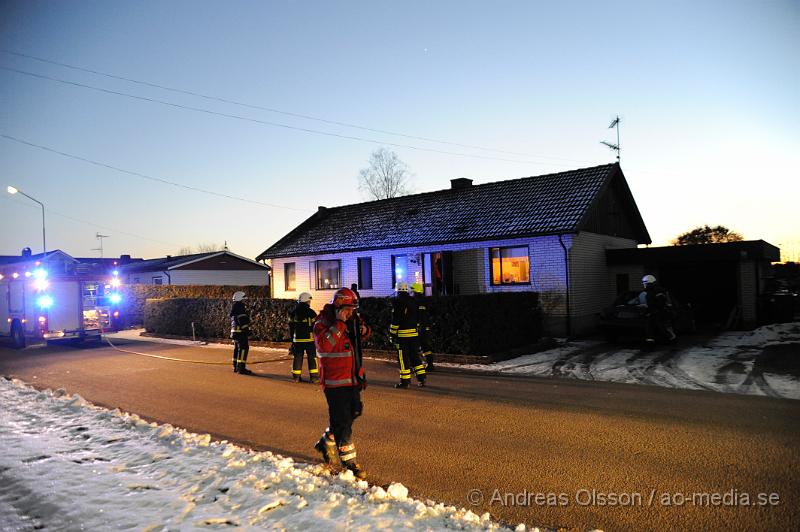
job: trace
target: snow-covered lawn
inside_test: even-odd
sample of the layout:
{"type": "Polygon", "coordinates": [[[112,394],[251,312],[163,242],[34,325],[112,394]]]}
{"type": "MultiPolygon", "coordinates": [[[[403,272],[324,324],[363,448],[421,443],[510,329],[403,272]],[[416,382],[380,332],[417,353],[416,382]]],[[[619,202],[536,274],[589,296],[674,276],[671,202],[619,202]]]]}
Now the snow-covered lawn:
{"type": "Polygon", "coordinates": [[[385,489],[354,479],[350,471],[331,477],[321,466],[298,463],[270,452],[256,452],[167,425],[151,424],[134,415],[93,406],[77,395],[69,396],[62,390],[40,392],[16,380],[0,379],[0,529],[5,530],[170,530],[247,529],[326,530],[444,529],[495,530],[502,527],[486,514],[479,516],[468,510],[410,498],[403,484],[392,484],[385,489]]]}
{"type": "MultiPolygon", "coordinates": [[[[781,346],[795,358],[788,363],[800,369],[800,322],[764,326],[753,331],[721,333],[703,345],[680,348],[661,346],[649,351],[633,347],[617,347],[602,341],[564,341],[556,348],[488,365],[466,365],[444,364],[439,365],[479,371],[497,372],[518,375],[553,376],[592,380],[647,384],[669,387],[683,388],[800,399],[800,380],[796,371],[788,373],[775,368],[775,362],[767,353],[781,346]]],[[[787,354],[781,353],[781,362],[786,362],[787,354]]]]}

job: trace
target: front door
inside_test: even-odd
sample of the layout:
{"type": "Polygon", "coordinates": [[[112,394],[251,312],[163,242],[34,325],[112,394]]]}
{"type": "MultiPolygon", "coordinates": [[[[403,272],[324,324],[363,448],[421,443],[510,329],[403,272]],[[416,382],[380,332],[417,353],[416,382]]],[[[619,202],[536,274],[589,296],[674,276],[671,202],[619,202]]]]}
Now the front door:
{"type": "Polygon", "coordinates": [[[453,295],[453,267],[452,252],[448,251],[443,252],[425,253],[423,259],[423,271],[426,295],[453,295]]]}

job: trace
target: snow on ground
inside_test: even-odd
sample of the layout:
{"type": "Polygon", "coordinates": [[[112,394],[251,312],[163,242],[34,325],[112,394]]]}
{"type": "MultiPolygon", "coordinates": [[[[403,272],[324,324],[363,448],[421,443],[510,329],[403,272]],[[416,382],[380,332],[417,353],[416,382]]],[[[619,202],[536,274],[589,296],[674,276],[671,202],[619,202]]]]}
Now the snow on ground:
{"type": "Polygon", "coordinates": [[[168,425],[151,424],[134,415],[93,406],[77,395],[69,396],[62,390],[40,392],[17,380],[0,379],[0,450],[0,522],[3,530],[84,530],[135,529],[151,531],[171,530],[260,529],[314,530],[367,530],[408,528],[423,530],[494,530],[503,528],[486,514],[479,516],[468,510],[412,499],[403,484],[392,484],[386,489],[356,480],[349,471],[332,477],[318,465],[303,464],[270,452],[256,452],[168,425]]]}
{"type": "Polygon", "coordinates": [[[455,367],[477,371],[497,372],[517,375],[554,376],[591,380],[647,384],[669,387],[694,389],[800,399],[800,380],[797,373],[783,373],[771,370],[770,362],[764,358],[765,349],[783,346],[795,349],[798,362],[792,362],[796,369],[800,364],[800,322],[764,326],[753,331],[722,333],[704,344],[680,348],[660,346],[650,351],[635,348],[614,346],[601,341],[564,341],[556,348],[488,365],[437,364],[444,367],[455,367]]]}

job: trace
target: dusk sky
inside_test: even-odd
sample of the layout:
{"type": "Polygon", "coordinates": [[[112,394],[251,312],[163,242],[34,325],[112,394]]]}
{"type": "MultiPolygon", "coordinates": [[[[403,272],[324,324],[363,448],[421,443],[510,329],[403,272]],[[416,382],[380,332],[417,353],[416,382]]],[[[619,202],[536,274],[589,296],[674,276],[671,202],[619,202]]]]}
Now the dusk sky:
{"type": "Polygon", "coordinates": [[[79,256],[99,256],[96,232],[105,234],[105,256],[153,257],[177,253],[181,247],[226,241],[232,251],[253,258],[318,209],[362,201],[356,178],[374,149],[386,145],[411,167],[416,193],[449,188],[451,178],[468,177],[478,184],[610,163],[616,156],[599,141],[617,141],[608,123],[621,116],[622,167],[655,246],[699,225],[724,225],[750,239],[762,239],[782,248],[784,260],[800,260],[800,1],[587,2],[431,2],[59,1],[3,0],[0,4],[0,227],[0,254],[18,254],[25,245],[41,252],[41,212],[37,203],[4,191],[11,184],[46,204],[48,247],[79,256]]]}

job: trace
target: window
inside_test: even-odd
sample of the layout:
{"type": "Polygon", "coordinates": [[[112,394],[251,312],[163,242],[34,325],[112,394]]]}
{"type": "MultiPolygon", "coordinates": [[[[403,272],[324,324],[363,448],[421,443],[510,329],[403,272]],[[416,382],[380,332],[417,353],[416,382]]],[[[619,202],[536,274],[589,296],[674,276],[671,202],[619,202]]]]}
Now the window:
{"type": "Polygon", "coordinates": [[[397,283],[405,281],[408,282],[408,259],[407,255],[392,255],[392,269],[393,273],[392,284],[392,288],[396,287],[397,283]]]}
{"type": "Polygon", "coordinates": [[[163,283],[163,278],[161,277],[154,277],[153,280],[153,284],[156,285],[162,285],[163,283]]]}
{"type": "Polygon", "coordinates": [[[372,289],[372,261],[371,257],[366,257],[364,258],[358,258],[358,289],[372,289]]]}
{"type": "Polygon", "coordinates": [[[341,285],[341,260],[321,260],[316,262],[316,289],[320,290],[327,289],[338,289],[341,285]]]}
{"type": "Polygon", "coordinates": [[[295,291],[295,279],[296,267],[295,263],[285,263],[284,266],[284,273],[285,291],[295,291]]]}
{"type": "Polygon", "coordinates": [[[528,247],[490,248],[491,266],[491,285],[526,284],[530,284],[530,263],[528,247]]]}

